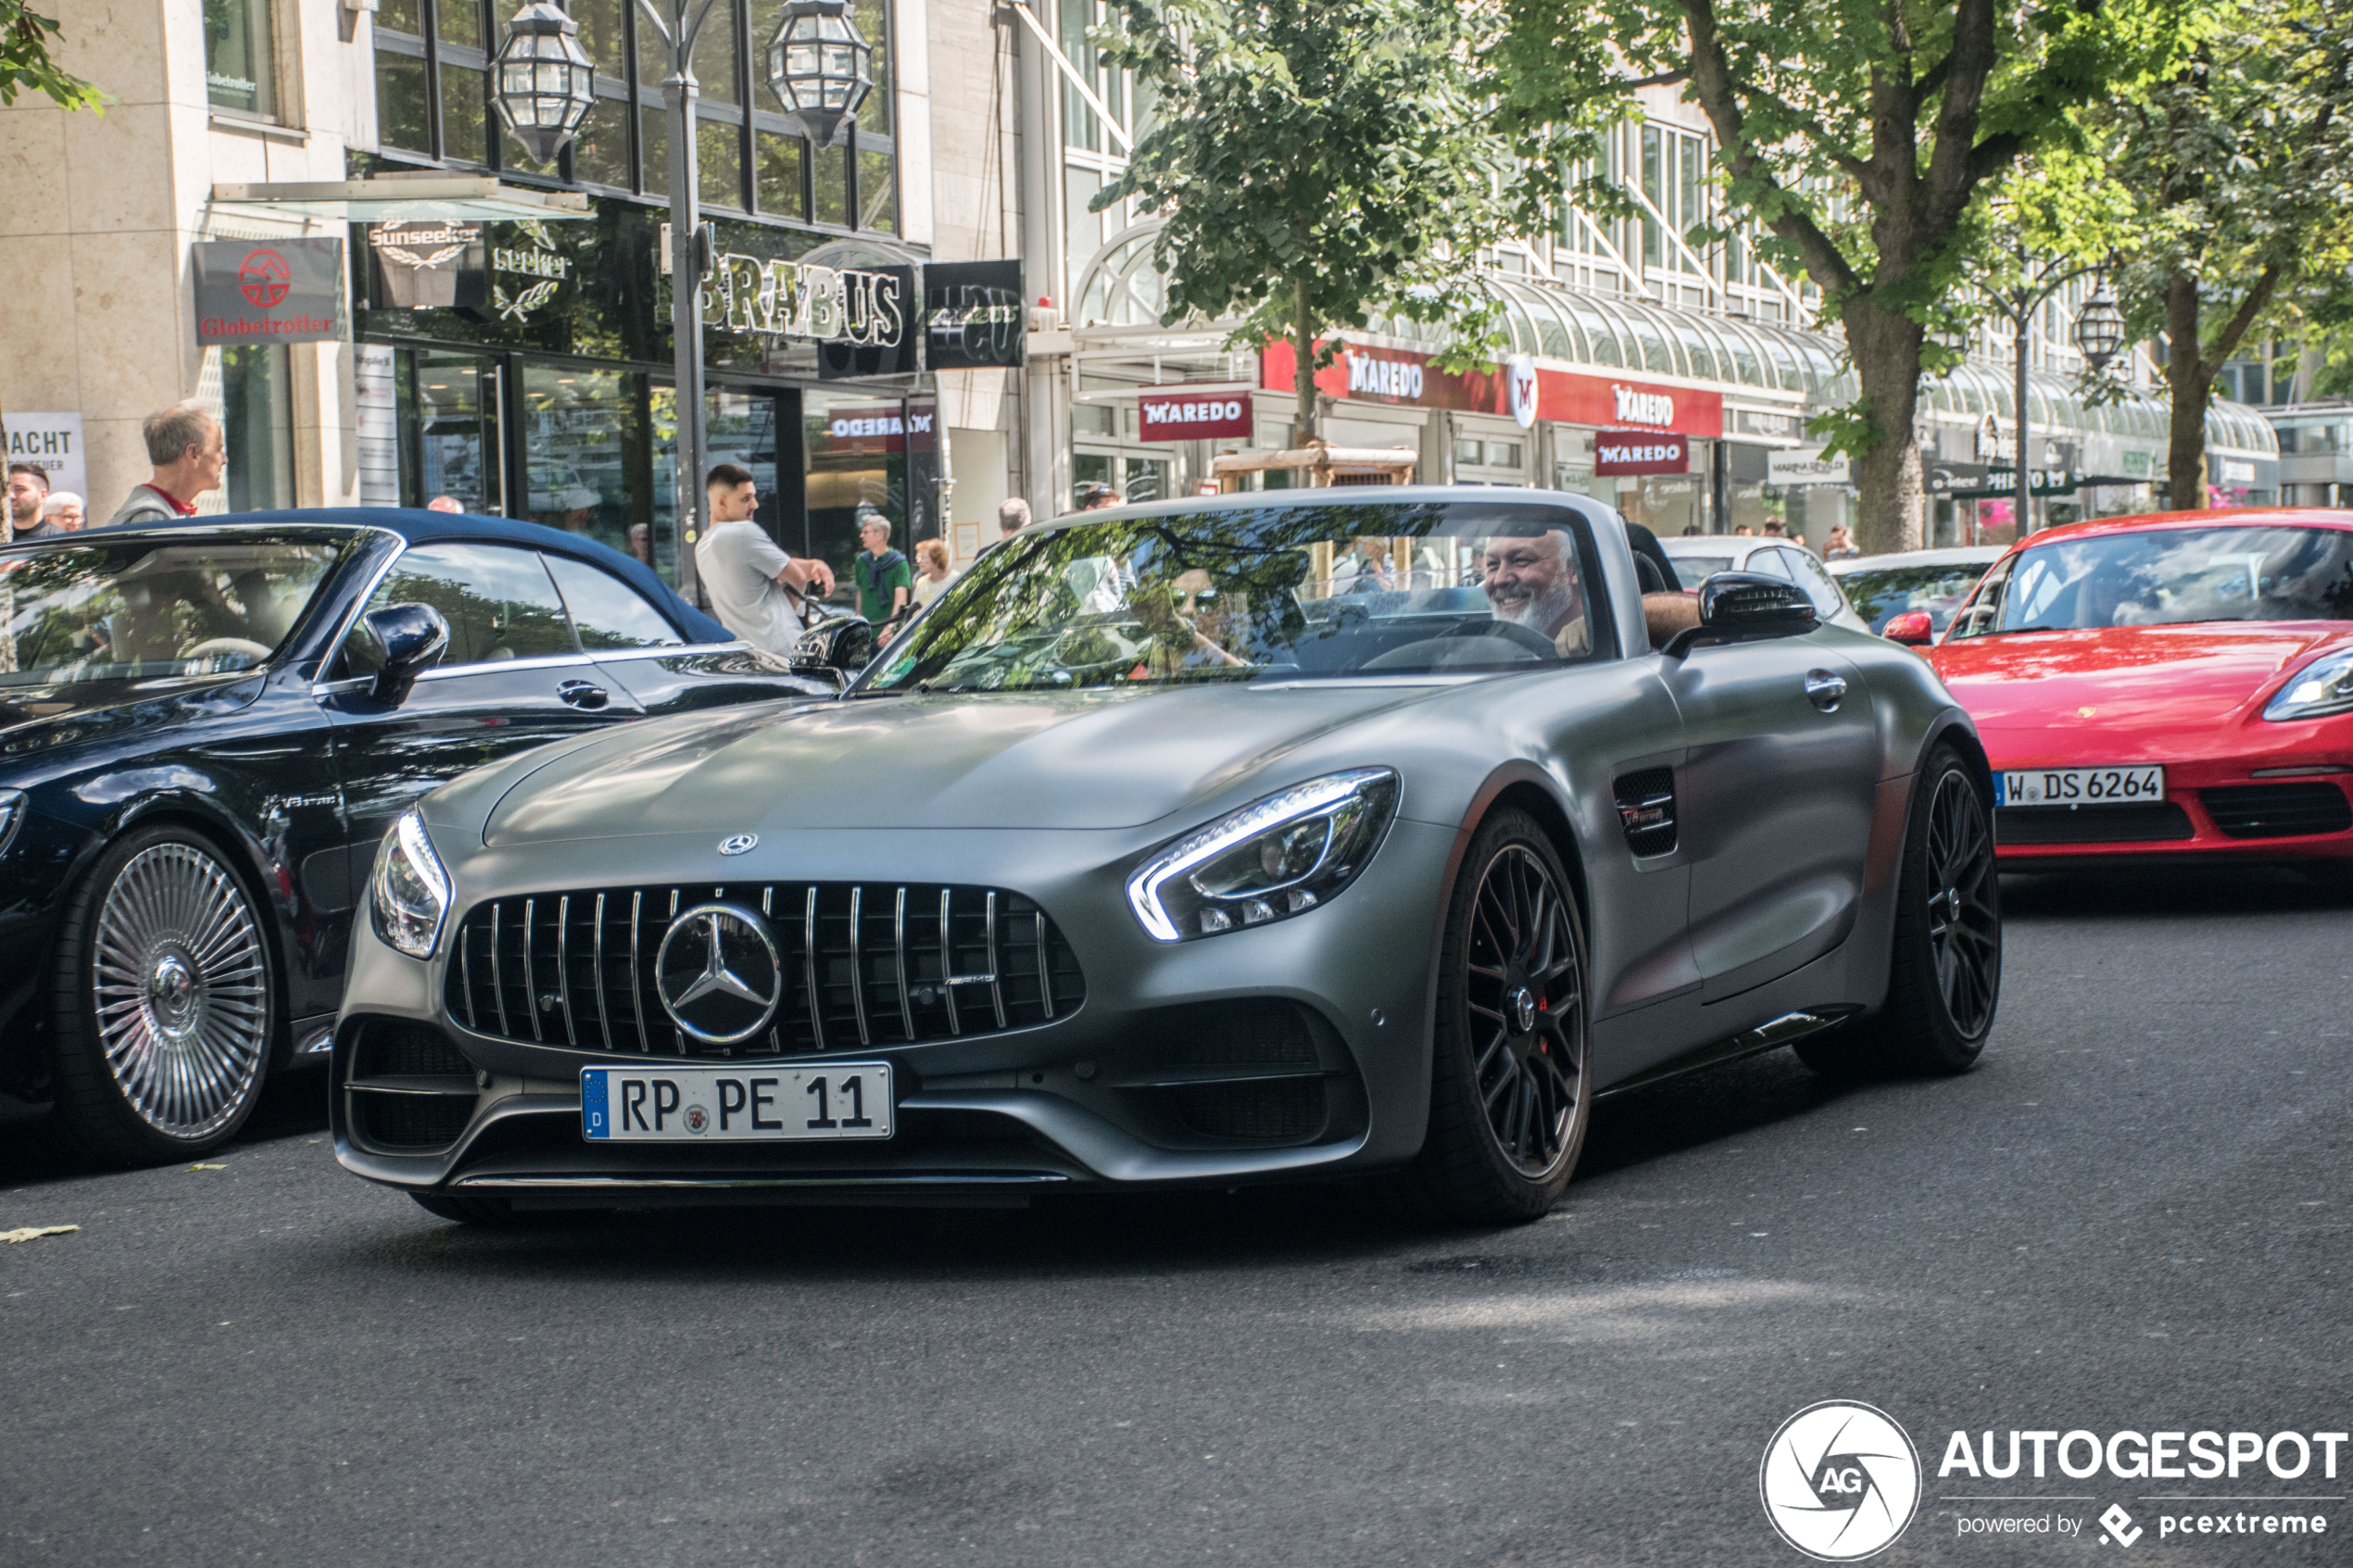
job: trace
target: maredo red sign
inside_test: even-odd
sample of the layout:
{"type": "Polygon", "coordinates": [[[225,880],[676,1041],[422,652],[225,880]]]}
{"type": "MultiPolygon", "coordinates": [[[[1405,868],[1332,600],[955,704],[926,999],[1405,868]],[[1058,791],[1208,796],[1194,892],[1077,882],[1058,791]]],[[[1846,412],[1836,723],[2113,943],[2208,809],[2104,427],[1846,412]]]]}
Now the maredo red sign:
{"type": "MultiPolygon", "coordinates": [[[[1720,393],[1552,369],[1519,361],[1525,408],[1527,371],[1534,369],[1534,419],[1620,431],[1628,427],[1675,433],[1685,437],[1718,438],[1723,434],[1723,406],[1720,393]]],[[[1424,355],[1344,343],[1336,360],[1315,373],[1316,388],[1338,398],[1515,417],[1510,368],[1457,374],[1441,370],[1424,355]]],[[[1289,393],[1295,387],[1296,351],[1289,343],[1271,343],[1261,352],[1261,387],[1289,393]]]]}
{"type": "Polygon", "coordinates": [[[1597,476],[1680,474],[1689,472],[1689,442],[1683,434],[1640,431],[1604,431],[1596,434],[1594,472],[1597,476]]]}
{"type": "Polygon", "coordinates": [[[1145,393],[1139,396],[1139,435],[1143,441],[1177,441],[1239,437],[1248,440],[1254,433],[1252,399],[1249,392],[1227,389],[1204,394],[1197,391],[1145,393]]]}

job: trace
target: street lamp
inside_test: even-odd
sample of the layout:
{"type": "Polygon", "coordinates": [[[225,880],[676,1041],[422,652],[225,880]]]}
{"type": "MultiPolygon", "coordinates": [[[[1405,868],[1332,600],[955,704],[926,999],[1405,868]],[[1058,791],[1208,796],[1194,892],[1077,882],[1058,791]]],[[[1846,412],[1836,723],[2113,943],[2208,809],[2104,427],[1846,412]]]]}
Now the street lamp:
{"type": "Polygon", "coordinates": [[[512,17],[496,59],[497,112],[510,132],[542,163],[550,161],[577,131],[593,104],[593,66],[577,41],[578,26],[561,8],[547,0],[533,0],[512,17]]]}
{"type": "Polygon", "coordinates": [[[856,114],[872,90],[872,45],[862,36],[849,14],[849,0],[791,0],[766,50],[766,82],[784,108],[799,121],[814,148],[832,146],[845,123],[854,123],[856,114]]]}
{"type": "MultiPolygon", "coordinates": [[[[699,89],[691,66],[692,51],[713,0],[636,0],[654,36],[671,57],[671,71],[663,84],[668,123],[668,171],[675,413],[674,508],[679,589],[691,600],[695,596],[695,546],[703,495],[705,399],[700,317],[700,283],[710,249],[699,232],[695,104],[699,89]]],[[[576,42],[577,26],[557,5],[537,0],[514,15],[498,53],[498,108],[509,128],[543,163],[573,137],[591,105],[592,68],[576,42]]],[[[640,51],[650,52],[654,41],[640,31],[640,51]]]]}
{"type": "Polygon", "coordinates": [[[2123,348],[2127,326],[2103,276],[2077,316],[2074,327],[2075,345],[2096,374],[2123,348]]]}

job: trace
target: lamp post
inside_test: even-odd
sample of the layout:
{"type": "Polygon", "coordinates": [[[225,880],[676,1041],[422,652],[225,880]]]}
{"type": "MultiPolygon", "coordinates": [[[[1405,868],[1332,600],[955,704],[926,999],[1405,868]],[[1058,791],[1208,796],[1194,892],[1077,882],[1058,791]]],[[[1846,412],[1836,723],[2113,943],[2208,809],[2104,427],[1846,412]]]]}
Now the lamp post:
{"type": "MultiPolygon", "coordinates": [[[[691,56],[703,24],[719,0],[636,0],[641,11],[670,56],[670,71],[663,83],[669,143],[669,233],[676,432],[674,491],[677,574],[682,594],[695,597],[695,557],[706,453],[706,402],[699,295],[713,249],[699,220],[695,104],[699,93],[691,56]]],[[[510,19],[498,58],[497,112],[511,132],[543,162],[572,139],[591,105],[591,67],[576,43],[577,26],[552,0],[531,0],[510,19]]],[[[768,51],[767,83],[819,148],[831,144],[871,92],[871,48],[849,16],[849,0],[791,0],[768,51]]]]}
{"type": "MultiPolygon", "coordinates": [[[[2033,316],[2044,304],[2070,282],[2096,268],[2056,259],[2034,265],[2023,243],[2017,247],[2017,280],[2002,288],[1973,281],[1972,284],[2013,327],[2015,437],[2014,461],[2016,528],[2021,539],[2029,531],[2032,488],[2028,454],[2031,422],[2028,411],[2029,370],[2033,316]]],[[[2076,345],[2097,371],[2122,347],[2125,326],[2103,279],[2078,314],[2074,329],[2076,345]]]]}

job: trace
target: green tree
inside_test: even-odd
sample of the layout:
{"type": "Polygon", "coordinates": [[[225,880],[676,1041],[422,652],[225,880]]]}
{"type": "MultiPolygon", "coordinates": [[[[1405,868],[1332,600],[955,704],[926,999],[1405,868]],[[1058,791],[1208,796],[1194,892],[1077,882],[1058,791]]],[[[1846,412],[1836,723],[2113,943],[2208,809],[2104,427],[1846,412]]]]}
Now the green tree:
{"type": "Polygon", "coordinates": [[[1465,16],[1455,6],[1408,0],[1113,0],[1114,23],[1092,35],[1108,65],[1128,68],[1157,104],[1122,176],[1092,201],[1096,211],[1134,196],[1145,212],[1165,219],[1154,259],[1169,277],[1165,320],[1241,318],[1235,346],[1290,338],[1298,349],[1296,440],[1315,433],[1316,339],[1339,328],[1365,328],[1374,313],[1455,326],[1458,344],[1476,348],[1491,330],[1495,304],[1476,281],[1475,254],[1506,232],[1513,164],[1472,94],[1465,16]]]}
{"type": "Polygon", "coordinates": [[[2330,0],[2235,0],[2218,26],[2164,77],[2082,116],[2105,146],[2107,178],[2127,205],[2111,233],[2121,258],[2119,302],[2140,334],[2164,333],[2171,407],[2168,477],[2171,505],[2198,508],[2205,502],[2205,425],[2215,376],[2244,345],[2266,335],[2298,336],[2343,314],[2353,255],[2353,18],[2330,0]]]}
{"type": "Polygon", "coordinates": [[[28,87],[44,93],[59,106],[69,109],[87,108],[103,113],[106,99],[94,83],[58,69],[50,56],[51,40],[62,35],[57,20],[37,14],[21,0],[0,0],[0,104],[13,105],[19,91],[28,87]]]}
{"type": "Polygon", "coordinates": [[[1564,168],[1591,153],[1590,127],[1599,112],[1629,109],[1635,86],[1680,84],[1714,128],[1729,207],[1761,227],[1760,249],[1780,267],[1799,269],[1824,295],[1823,315],[1840,322],[1860,391],[1856,403],[1816,420],[1816,431],[1857,462],[1858,543],[1867,552],[1902,548],[1920,539],[1923,504],[1915,427],[1920,376],[1956,357],[1931,334],[1946,327],[1980,194],[2037,144],[2075,133],[2067,112],[2171,67],[2208,0],[1746,0],[1734,10],[1713,0],[1500,0],[1504,26],[1485,56],[1508,130],[1540,167],[1564,168]]]}

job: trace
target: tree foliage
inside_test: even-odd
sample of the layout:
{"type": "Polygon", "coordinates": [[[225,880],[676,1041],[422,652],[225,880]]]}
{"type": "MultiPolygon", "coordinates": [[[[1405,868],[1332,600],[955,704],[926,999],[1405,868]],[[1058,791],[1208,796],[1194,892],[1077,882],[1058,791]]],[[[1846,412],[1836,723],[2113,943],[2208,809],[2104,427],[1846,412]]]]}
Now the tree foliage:
{"type": "Polygon", "coordinates": [[[1486,58],[1509,127],[1521,151],[1555,169],[1590,154],[1592,128],[1612,110],[1629,113],[1636,86],[1680,84],[1713,127],[1728,207],[1761,226],[1760,251],[1782,270],[1800,271],[1822,291],[1824,317],[1840,322],[1861,392],[1856,403],[1816,422],[1832,447],[1858,457],[1858,541],[1867,551],[1900,548],[1920,538],[1920,465],[1912,438],[1920,375],[1952,358],[1931,335],[1950,326],[1952,296],[1976,235],[1971,214],[1982,193],[2032,148],[2073,138],[2070,112],[2171,68],[2211,0],[1745,0],[1735,8],[1712,0],[1501,0],[1505,31],[1486,58]]]}
{"type": "Polygon", "coordinates": [[[2121,210],[2096,227],[2120,256],[2119,299],[2138,336],[2165,335],[2166,378],[2172,401],[2169,481],[2174,506],[2203,505],[2205,420],[2216,374],[2245,343],[2263,334],[2296,335],[2343,312],[2353,259],[2353,18],[2332,0],[2234,0],[2173,70],[2080,117],[2103,154],[2106,187],[2121,210]]]}
{"type": "Polygon", "coordinates": [[[1113,0],[1114,24],[1092,34],[1107,64],[1131,69],[1157,105],[1124,173],[1090,204],[1098,211],[1134,196],[1144,212],[1164,219],[1154,258],[1169,278],[1165,320],[1240,319],[1236,345],[1289,337],[1298,348],[1300,434],[1313,433],[1315,340],[1337,328],[1365,328],[1375,314],[1453,324],[1464,343],[1481,342],[1495,309],[1471,265],[1478,250],[1506,232],[1516,169],[1472,90],[1466,14],[1454,6],[1411,0],[1113,0]]]}
{"type": "Polygon", "coordinates": [[[43,92],[60,107],[69,109],[86,108],[103,113],[106,98],[94,84],[59,69],[51,57],[51,41],[62,35],[57,19],[35,13],[21,0],[0,0],[0,104],[14,105],[19,92],[28,88],[43,92]]]}

